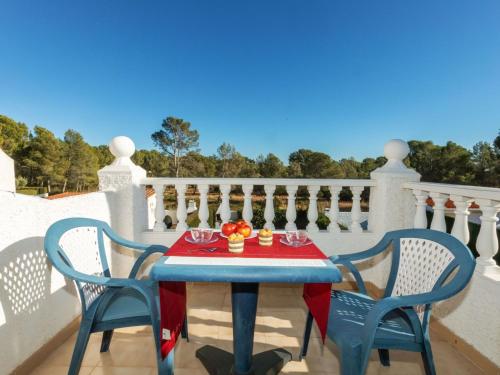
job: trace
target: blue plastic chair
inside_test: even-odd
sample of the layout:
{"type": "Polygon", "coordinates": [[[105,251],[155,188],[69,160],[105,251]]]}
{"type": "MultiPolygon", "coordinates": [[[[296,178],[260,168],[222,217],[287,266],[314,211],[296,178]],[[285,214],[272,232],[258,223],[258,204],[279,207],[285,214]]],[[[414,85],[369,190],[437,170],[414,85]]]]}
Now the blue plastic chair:
{"type": "MultiPolygon", "coordinates": [[[[360,293],[332,290],[327,336],[339,347],[341,375],[356,375],[365,374],[372,349],[378,349],[380,362],[385,366],[390,366],[389,350],[394,349],[421,352],[426,374],[436,374],[432,353],[429,332],[429,321],[432,303],[449,298],[464,289],[472,276],[475,266],[475,260],[469,249],[456,238],[446,233],[424,229],[411,229],[388,232],[376,246],[366,251],[352,254],[335,256],[329,258],[335,263],[343,266],[353,274],[360,293]],[[368,296],[364,282],[359,272],[352,262],[368,259],[384,251],[392,246],[392,266],[383,299],[375,300],[368,296]]],[[[301,357],[306,355],[313,319],[310,312],[307,319],[301,357]]]]}
{"type": "MultiPolygon", "coordinates": [[[[156,347],[156,355],[159,373],[173,374],[173,349],[166,359],[162,360],[160,341],[160,319],[158,305],[157,285],[151,280],[137,280],[136,276],[145,259],[153,253],[165,253],[168,248],[158,245],[149,245],[132,242],[119,236],[103,221],[85,218],[68,218],[55,223],[47,230],[44,246],[48,257],[55,268],[65,276],[73,280],[77,286],[82,306],[82,318],[68,374],[73,375],[79,372],[90,335],[95,332],[103,332],[100,352],[108,352],[114,329],[142,325],[151,325],[156,347]],[[128,278],[112,278],[109,270],[106,253],[104,235],[117,244],[125,247],[142,251],[132,268],[128,278]]],[[[187,337],[187,320],[183,328],[183,337],[187,337]]]]}

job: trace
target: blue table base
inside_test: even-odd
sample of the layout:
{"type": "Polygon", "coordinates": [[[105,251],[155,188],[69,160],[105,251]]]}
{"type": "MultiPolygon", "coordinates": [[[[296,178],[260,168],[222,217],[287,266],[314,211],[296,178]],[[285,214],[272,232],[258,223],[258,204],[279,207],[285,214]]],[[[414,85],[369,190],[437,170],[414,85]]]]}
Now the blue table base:
{"type": "Polygon", "coordinates": [[[207,345],[199,349],[196,354],[210,375],[270,375],[277,374],[287,362],[291,360],[292,356],[289,352],[283,349],[270,350],[252,356],[259,285],[258,283],[232,283],[232,305],[233,327],[233,346],[234,354],[212,346],[207,345]]]}

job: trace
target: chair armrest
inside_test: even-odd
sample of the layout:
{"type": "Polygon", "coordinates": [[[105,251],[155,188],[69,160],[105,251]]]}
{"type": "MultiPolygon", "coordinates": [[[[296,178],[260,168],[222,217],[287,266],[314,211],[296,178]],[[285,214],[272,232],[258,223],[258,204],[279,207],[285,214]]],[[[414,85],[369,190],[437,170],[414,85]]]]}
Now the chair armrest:
{"type": "Polygon", "coordinates": [[[134,279],[135,279],[139,270],[141,266],[147,258],[151,255],[155,253],[159,253],[164,254],[169,250],[166,246],[158,245],[150,245],[149,247],[144,250],[144,251],[135,262],[130,272],[129,277],[129,278],[134,279]]]}
{"type": "Polygon", "coordinates": [[[353,264],[353,263],[346,259],[339,259],[339,256],[333,256],[329,259],[335,264],[339,264],[347,268],[355,278],[358,289],[360,293],[367,295],[367,292],[365,284],[363,279],[360,273],[357,269],[353,264]]]}

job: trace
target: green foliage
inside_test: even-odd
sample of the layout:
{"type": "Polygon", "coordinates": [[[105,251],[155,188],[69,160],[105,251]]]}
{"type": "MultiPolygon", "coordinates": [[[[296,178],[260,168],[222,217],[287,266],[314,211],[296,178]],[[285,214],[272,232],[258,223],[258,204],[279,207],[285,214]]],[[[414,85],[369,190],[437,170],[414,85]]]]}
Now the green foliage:
{"type": "Polygon", "coordinates": [[[97,185],[97,179],[96,172],[99,166],[99,161],[93,148],[85,142],[82,136],[77,132],[71,129],[66,131],[64,136],[65,152],[65,159],[68,163],[65,175],[66,175],[65,185],[62,190],[65,191],[66,185],[73,190],[79,191],[97,185]]]}
{"type": "Polygon", "coordinates": [[[186,154],[190,151],[197,149],[199,137],[198,131],[191,129],[191,124],[183,119],[172,117],[168,117],[162,121],[162,129],[152,134],[151,137],[156,146],[162,151],[173,159],[173,168],[175,177],[180,177],[181,165],[186,154]]]}
{"type": "Polygon", "coordinates": [[[291,153],[289,157],[289,174],[291,177],[308,178],[344,178],[345,174],[339,163],[335,161],[327,154],[321,152],[317,152],[305,149],[301,149],[291,153]]]}
{"type": "Polygon", "coordinates": [[[24,147],[25,147],[29,140],[29,132],[27,127],[24,123],[17,122],[4,115],[0,115],[0,148],[8,155],[14,159],[24,147]]]}
{"type": "Polygon", "coordinates": [[[27,178],[26,178],[22,176],[18,176],[17,178],[16,176],[16,182],[15,180],[16,186],[16,190],[24,188],[27,186],[28,182],[27,178]]]}
{"type": "Polygon", "coordinates": [[[256,160],[259,176],[267,178],[277,178],[286,176],[286,168],[282,161],[275,155],[270,152],[267,156],[259,155],[256,160]]]}

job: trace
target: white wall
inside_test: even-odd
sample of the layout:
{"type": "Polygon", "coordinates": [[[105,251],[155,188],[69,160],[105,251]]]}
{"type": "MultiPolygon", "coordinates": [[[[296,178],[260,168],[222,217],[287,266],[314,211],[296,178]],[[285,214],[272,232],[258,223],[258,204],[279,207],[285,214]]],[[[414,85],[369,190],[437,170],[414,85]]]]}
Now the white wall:
{"type": "Polygon", "coordinates": [[[93,193],[50,201],[45,199],[0,191],[0,375],[8,374],[80,314],[80,306],[74,285],[64,279],[58,271],[49,266],[43,248],[43,237],[48,227],[57,220],[68,217],[79,216],[95,218],[110,222],[110,207],[106,193],[93,193]]]}
{"type": "Polygon", "coordinates": [[[14,163],[13,159],[8,156],[4,151],[0,149],[0,191],[6,191],[15,192],[15,180],[14,163]]]}

